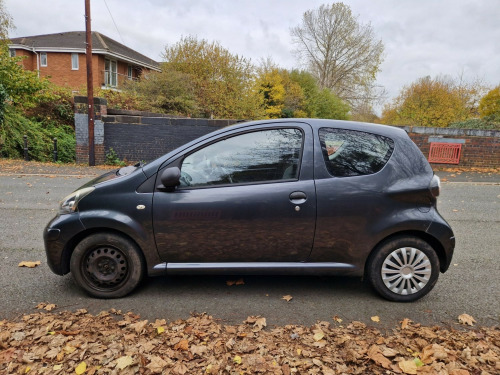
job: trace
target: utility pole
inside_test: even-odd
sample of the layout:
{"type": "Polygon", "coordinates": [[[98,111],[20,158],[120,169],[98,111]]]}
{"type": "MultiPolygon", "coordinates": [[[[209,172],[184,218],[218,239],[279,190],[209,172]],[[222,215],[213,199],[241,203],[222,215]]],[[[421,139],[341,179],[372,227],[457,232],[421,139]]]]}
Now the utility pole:
{"type": "Polygon", "coordinates": [[[94,111],[93,88],[92,52],[92,41],[90,7],[90,0],[85,0],[85,9],[86,31],[86,55],[87,77],[88,108],[88,137],[89,159],[89,166],[95,166],[95,158],[94,135],[94,111]]]}

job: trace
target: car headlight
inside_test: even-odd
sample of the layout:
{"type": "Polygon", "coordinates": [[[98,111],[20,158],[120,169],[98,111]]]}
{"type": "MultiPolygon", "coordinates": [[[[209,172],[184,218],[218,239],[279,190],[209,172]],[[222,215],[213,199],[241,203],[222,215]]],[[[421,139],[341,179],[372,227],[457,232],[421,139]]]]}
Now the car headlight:
{"type": "Polygon", "coordinates": [[[80,189],[72,193],[66,197],[60,202],[59,213],[62,214],[67,214],[75,212],[77,209],[78,203],[86,196],[96,189],[94,187],[89,187],[80,189]]]}

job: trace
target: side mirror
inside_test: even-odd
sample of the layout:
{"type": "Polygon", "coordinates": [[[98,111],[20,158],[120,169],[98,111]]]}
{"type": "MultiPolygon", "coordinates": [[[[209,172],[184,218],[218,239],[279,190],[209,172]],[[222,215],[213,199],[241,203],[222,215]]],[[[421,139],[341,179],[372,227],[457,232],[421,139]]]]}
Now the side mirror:
{"type": "Polygon", "coordinates": [[[158,186],[159,189],[170,191],[173,191],[175,187],[179,185],[180,183],[180,179],[181,173],[179,168],[177,167],[171,167],[165,169],[161,172],[160,179],[162,185],[158,186]]]}

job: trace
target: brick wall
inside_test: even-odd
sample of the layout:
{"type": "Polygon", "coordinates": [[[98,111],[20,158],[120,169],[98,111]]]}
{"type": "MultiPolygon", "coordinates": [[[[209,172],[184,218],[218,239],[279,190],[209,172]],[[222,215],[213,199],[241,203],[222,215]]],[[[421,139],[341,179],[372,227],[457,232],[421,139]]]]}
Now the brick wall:
{"type": "MultiPolygon", "coordinates": [[[[196,138],[218,129],[234,124],[237,120],[220,120],[177,118],[164,115],[135,111],[103,110],[99,118],[100,122],[96,122],[96,162],[105,161],[105,154],[112,148],[117,154],[119,158],[131,162],[152,160],[196,138]]],[[[500,168],[500,131],[473,130],[459,129],[412,127],[403,127],[427,158],[431,142],[460,143],[462,147],[459,166],[500,168]]],[[[76,111],[75,118],[75,127],[77,135],[77,163],[88,163],[88,147],[87,116],[82,117],[81,111],[76,111]]],[[[449,166],[449,164],[432,164],[436,167],[443,166],[449,166]]],[[[86,108],[86,97],[79,103],[84,103],[86,108]]],[[[75,97],[75,103],[79,102],[75,97]]]]}
{"type": "Polygon", "coordinates": [[[104,144],[106,152],[112,148],[117,154],[120,159],[125,159],[132,162],[141,161],[150,161],[188,142],[206,134],[238,122],[234,120],[221,120],[199,119],[167,117],[162,115],[133,111],[124,111],[108,110],[108,116],[103,118],[105,139],[104,144]]]}
{"type": "MultiPolygon", "coordinates": [[[[412,127],[403,127],[425,156],[428,157],[431,142],[450,143],[457,143],[462,145],[460,157],[459,166],[472,167],[477,167],[500,168],[500,131],[488,130],[461,129],[439,128],[412,127]]],[[[433,163],[432,166],[449,166],[449,164],[441,164],[433,163]]]]}

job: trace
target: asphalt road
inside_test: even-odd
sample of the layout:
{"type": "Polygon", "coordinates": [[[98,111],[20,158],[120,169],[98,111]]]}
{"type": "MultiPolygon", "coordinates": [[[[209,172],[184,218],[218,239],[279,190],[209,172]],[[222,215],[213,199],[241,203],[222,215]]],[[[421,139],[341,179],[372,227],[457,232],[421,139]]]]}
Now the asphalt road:
{"type": "Polygon", "coordinates": [[[102,300],[90,298],[75,285],[71,275],[59,276],[52,274],[45,261],[42,237],[43,228],[55,214],[59,200],[90,178],[84,177],[21,175],[5,175],[0,174],[0,284],[2,295],[0,299],[0,318],[10,318],[35,311],[34,307],[40,302],[56,303],[60,309],[76,310],[83,307],[93,313],[113,308],[136,313],[147,319],[163,318],[169,320],[189,317],[191,312],[205,312],[227,323],[240,323],[252,314],[266,317],[268,325],[303,324],[310,325],[319,320],[331,321],[334,315],[346,321],[358,320],[375,325],[369,318],[376,315],[380,317],[380,327],[390,327],[405,318],[424,324],[455,324],[458,315],[465,313],[472,315],[480,325],[500,325],[500,178],[489,178],[484,182],[471,182],[463,177],[463,182],[444,182],[438,209],[450,223],[458,237],[455,255],[449,271],[441,276],[436,286],[430,294],[417,302],[406,304],[388,302],[378,297],[368,286],[358,279],[335,277],[244,277],[244,285],[227,286],[225,281],[235,278],[207,276],[189,277],[164,277],[147,279],[136,292],[124,299],[102,300]],[[33,269],[18,267],[18,262],[40,260],[43,264],[33,269]],[[293,298],[289,303],[281,298],[290,294],[293,298]]]}

